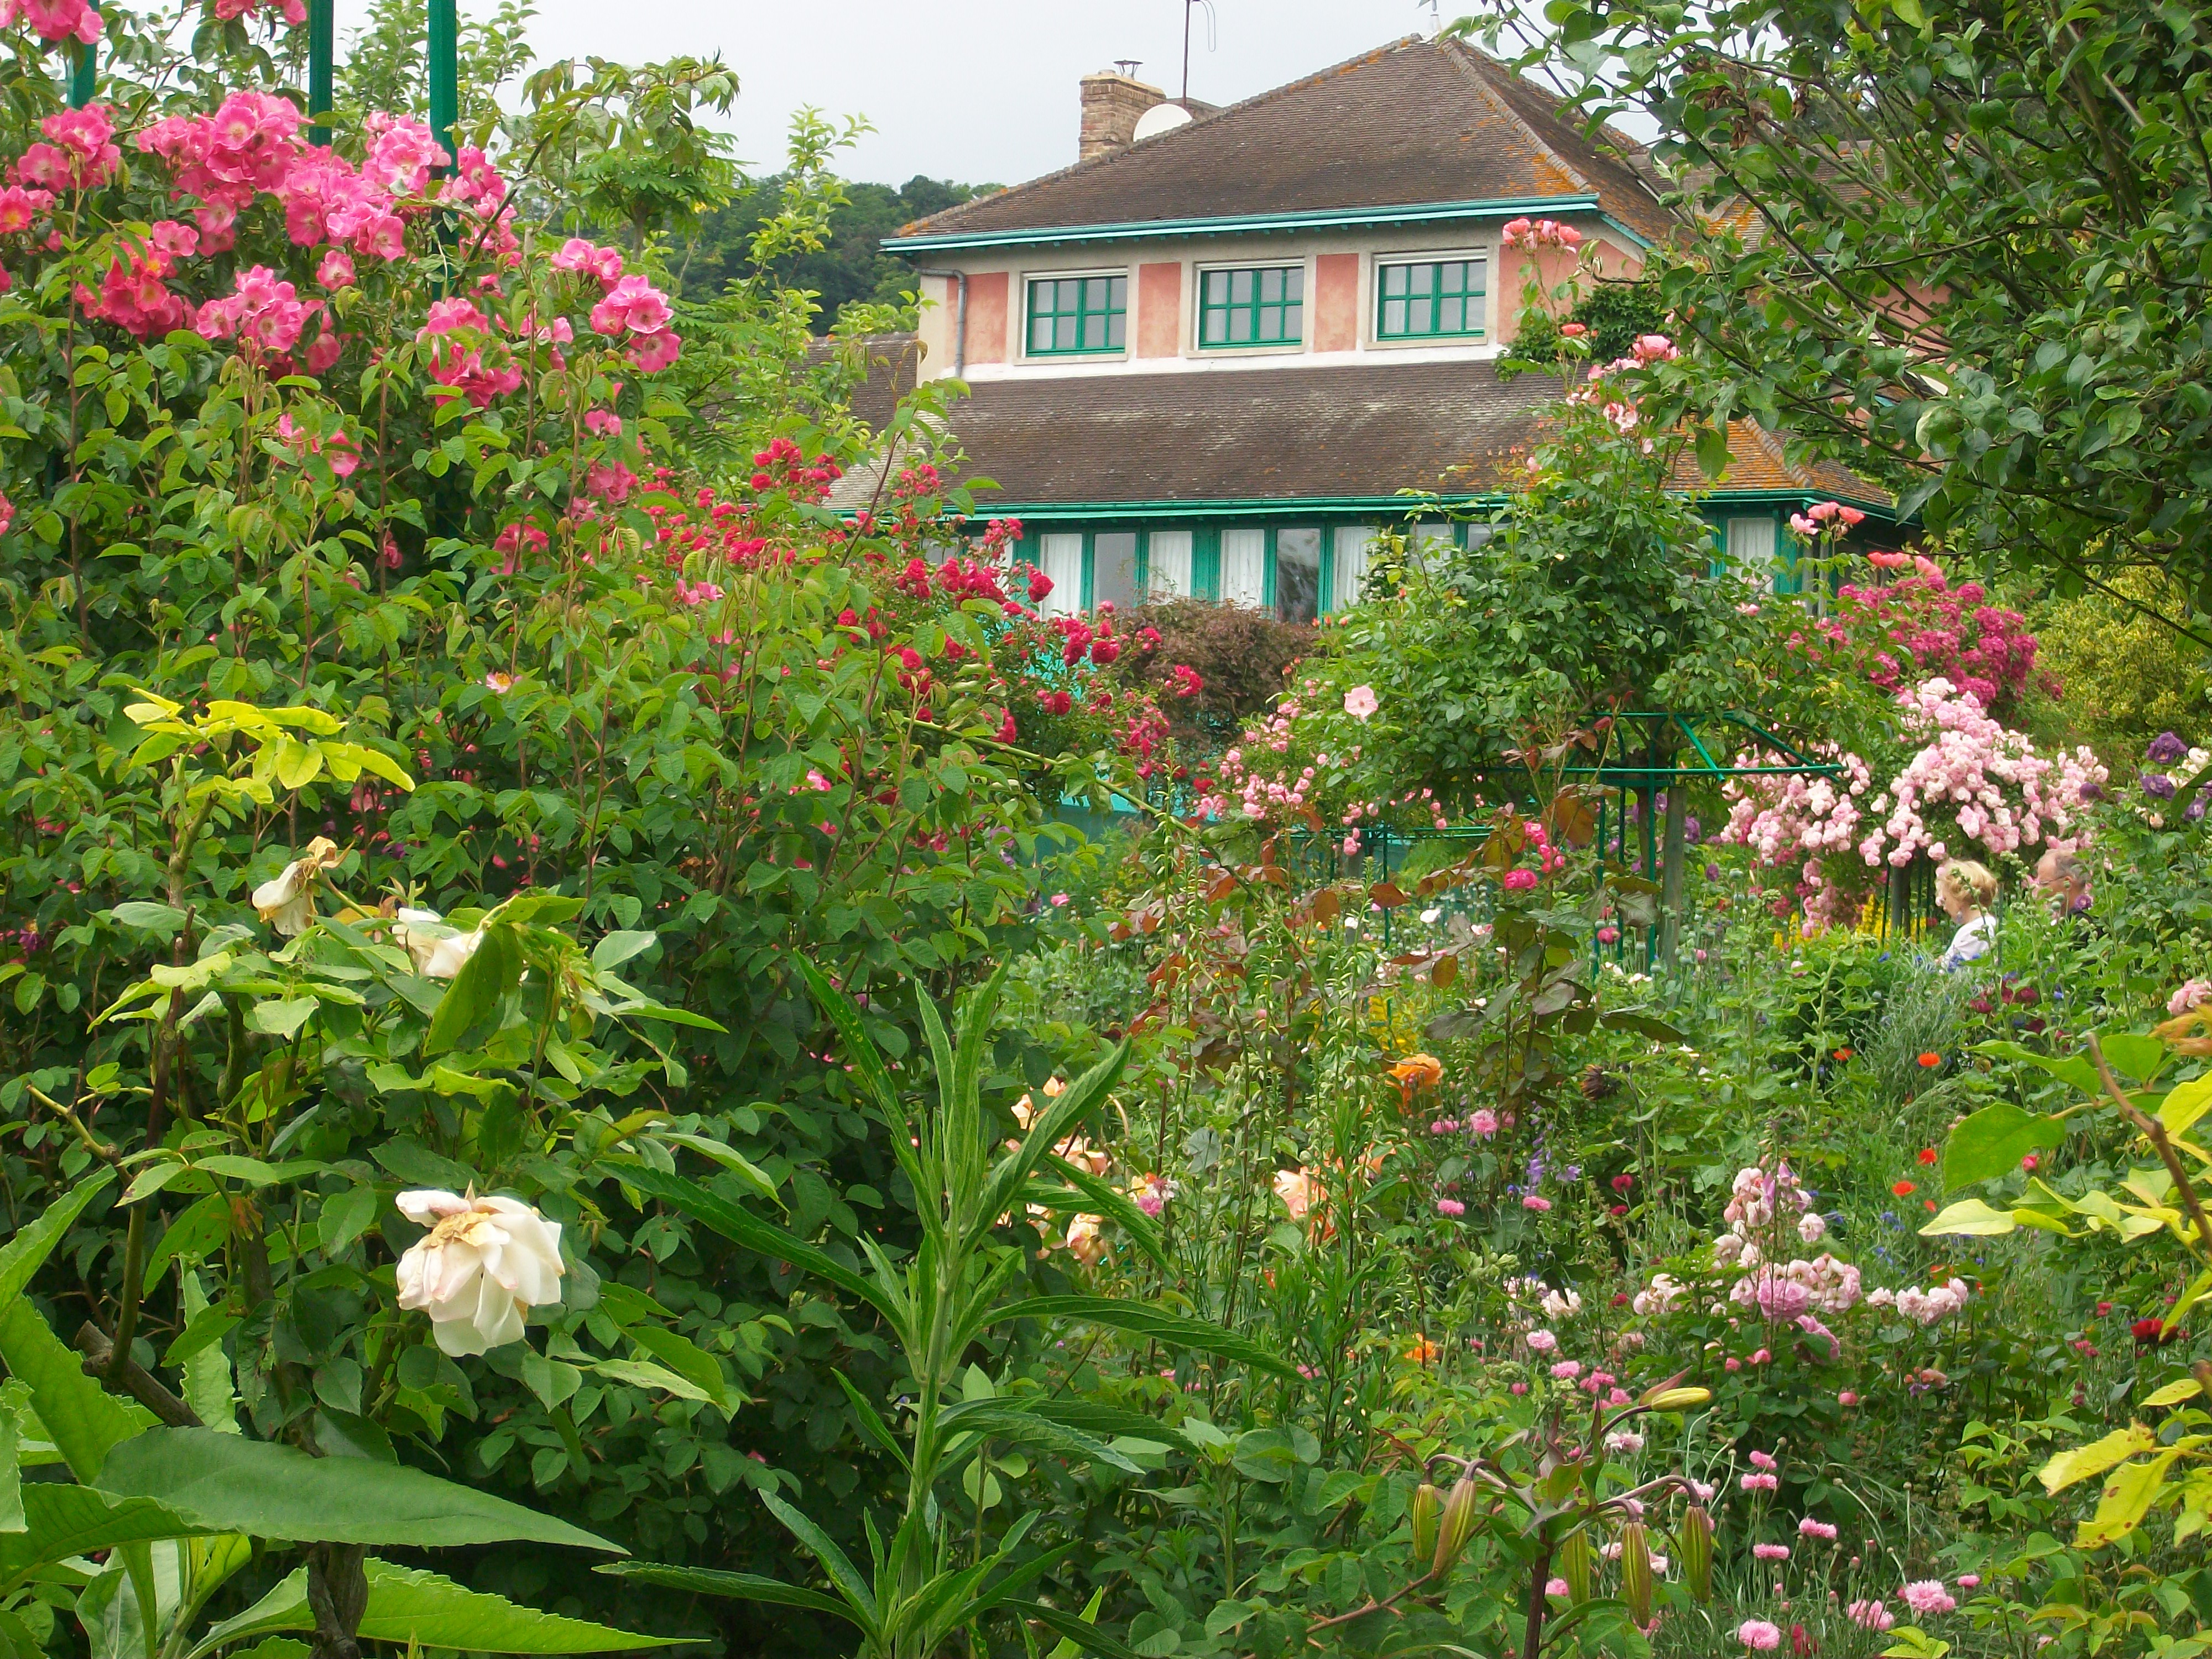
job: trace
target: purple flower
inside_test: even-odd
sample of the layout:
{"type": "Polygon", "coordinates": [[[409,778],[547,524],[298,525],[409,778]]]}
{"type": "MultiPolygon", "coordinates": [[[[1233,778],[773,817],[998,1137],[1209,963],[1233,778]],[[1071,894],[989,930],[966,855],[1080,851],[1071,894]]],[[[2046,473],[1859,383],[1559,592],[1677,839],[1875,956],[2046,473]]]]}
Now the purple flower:
{"type": "Polygon", "coordinates": [[[2172,777],[2161,773],[2146,772],[2141,776],[2141,787],[2146,794],[2160,800],[2172,800],[2177,793],[2177,784],[2172,777]]]}
{"type": "Polygon", "coordinates": [[[2145,755],[2146,762],[2155,766],[2164,766],[2183,758],[2186,752],[2186,746],[2175,732],[2168,731],[2162,732],[2150,743],[2145,755]]]}

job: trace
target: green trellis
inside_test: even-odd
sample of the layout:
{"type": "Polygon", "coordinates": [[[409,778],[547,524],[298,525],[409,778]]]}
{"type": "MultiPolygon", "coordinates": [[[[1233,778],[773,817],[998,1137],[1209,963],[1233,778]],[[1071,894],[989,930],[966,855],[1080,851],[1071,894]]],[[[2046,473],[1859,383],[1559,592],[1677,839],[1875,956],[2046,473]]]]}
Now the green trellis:
{"type": "MultiPolygon", "coordinates": [[[[429,125],[447,152],[450,165],[458,160],[454,131],[458,118],[458,0],[427,0],[426,50],[429,125]]],[[[308,0],[308,58],[307,112],[316,124],[309,127],[310,142],[327,145],[331,132],[325,122],[334,103],[335,0],[308,0]]],[[[82,107],[93,99],[97,86],[98,45],[79,43],[70,74],[69,96],[72,106],[82,107]]]]}

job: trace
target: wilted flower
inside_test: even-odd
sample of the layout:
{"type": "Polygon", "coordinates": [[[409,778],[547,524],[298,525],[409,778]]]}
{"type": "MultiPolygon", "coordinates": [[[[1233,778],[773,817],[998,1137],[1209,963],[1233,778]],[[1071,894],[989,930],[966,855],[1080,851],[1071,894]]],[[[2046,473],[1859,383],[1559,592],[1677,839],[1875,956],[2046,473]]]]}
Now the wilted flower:
{"type": "Polygon", "coordinates": [[[339,863],[343,856],[331,839],[319,836],[313,840],[301,857],[288,864],[276,878],[256,887],[251,899],[259,916],[281,933],[294,936],[304,932],[313,921],[313,890],[319,874],[339,863]]]}
{"type": "Polygon", "coordinates": [[[2172,994],[2166,1005],[2170,1016],[2178,1018],[2212,1000],[2212,981],[2192,978],[2186,981],[2172,994]]]}
{"type": "Polygon", "coordinates": [[[509,1198],[421,1190],[399,1193],[395,1201],[401,1213],[431,1231],[404,1252],[397,1266],[399,1307],[428,1311],[437,1346],[450,1357],[476,1354],[523,1339],[525,1308],[558,1303],[564,1267],[559,1247],[561,1228],[526,1204],[509,1198]]]}
{"type": "Polygon", "coordinates": [[[1071,1221],[1065,1237],[1066,1249],[1087,1267],[1097,1267],[1103,1259],[1108,1247],[1102,1234],[1100,1217],[1088,1214],[1078,1214],[1071,1221]]]}
{"type": "Polygon", "coordinates": [[[409,953],[419,975],[439,981],[453,979],[483,942],[482,929],[464,934],[445,927],[438,913],[428,909],[402,908],[397,912],[394,940],[409,953]]]}
{"type": "Polygon", "coordinates": [[[1432,1086],[1440,1081],[1443,1073],[1441,1062],[1435,1057],[1425,1053],[1415,1053],[1404,1057],[1389,1067],[1389,1073],[1407,1093],[1419,1087],[1432,1086]]]}

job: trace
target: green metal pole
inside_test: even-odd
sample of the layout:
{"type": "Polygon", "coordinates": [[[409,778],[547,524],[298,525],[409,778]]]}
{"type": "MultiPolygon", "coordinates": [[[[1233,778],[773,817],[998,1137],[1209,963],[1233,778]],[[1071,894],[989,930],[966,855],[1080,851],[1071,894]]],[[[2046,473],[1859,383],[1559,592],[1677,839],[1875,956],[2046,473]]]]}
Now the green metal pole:
{"type": "MultiPolygon", "coordinates": [[[[334,0],[309,0],[308,113],[312,118],[328,115],[334,102],[334,0]]],[[[331,130],[318,118],[308,129],[311,144],[328,145],[331,130]]]]}
{"type": "MultiPolygon", "coordinates": [[[[98,49],[96,44],[79,42],[76,61],[70,79],[69,99],[71,107],[81,108],[91,102],[94,93],[98,49]]],[[[93,0],[92,9],[98,11],[97,0],[93,0]]]]}
{"type": "Polygon", "coordinates": [[[447,151],[449,166],[457,163],[456,125],[458,118],[458,30],[457,0],[428,0],[428,66],[429,125],[447,151]]]}

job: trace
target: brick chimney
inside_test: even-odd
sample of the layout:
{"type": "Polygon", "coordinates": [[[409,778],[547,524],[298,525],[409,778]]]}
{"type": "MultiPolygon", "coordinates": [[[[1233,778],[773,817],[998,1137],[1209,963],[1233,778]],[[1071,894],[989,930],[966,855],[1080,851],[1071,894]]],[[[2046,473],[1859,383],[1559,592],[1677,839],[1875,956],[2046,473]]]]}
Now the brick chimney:
{"type": "Polygon", "coordinates": [[[1124,73],[1108,69],[1084,76],[1080,84],[1081,114],[1079,160],[1085,161],[1128,146],[1138,122],[1146,112],[1164,100],[1164,93],[1124,73]]]}

